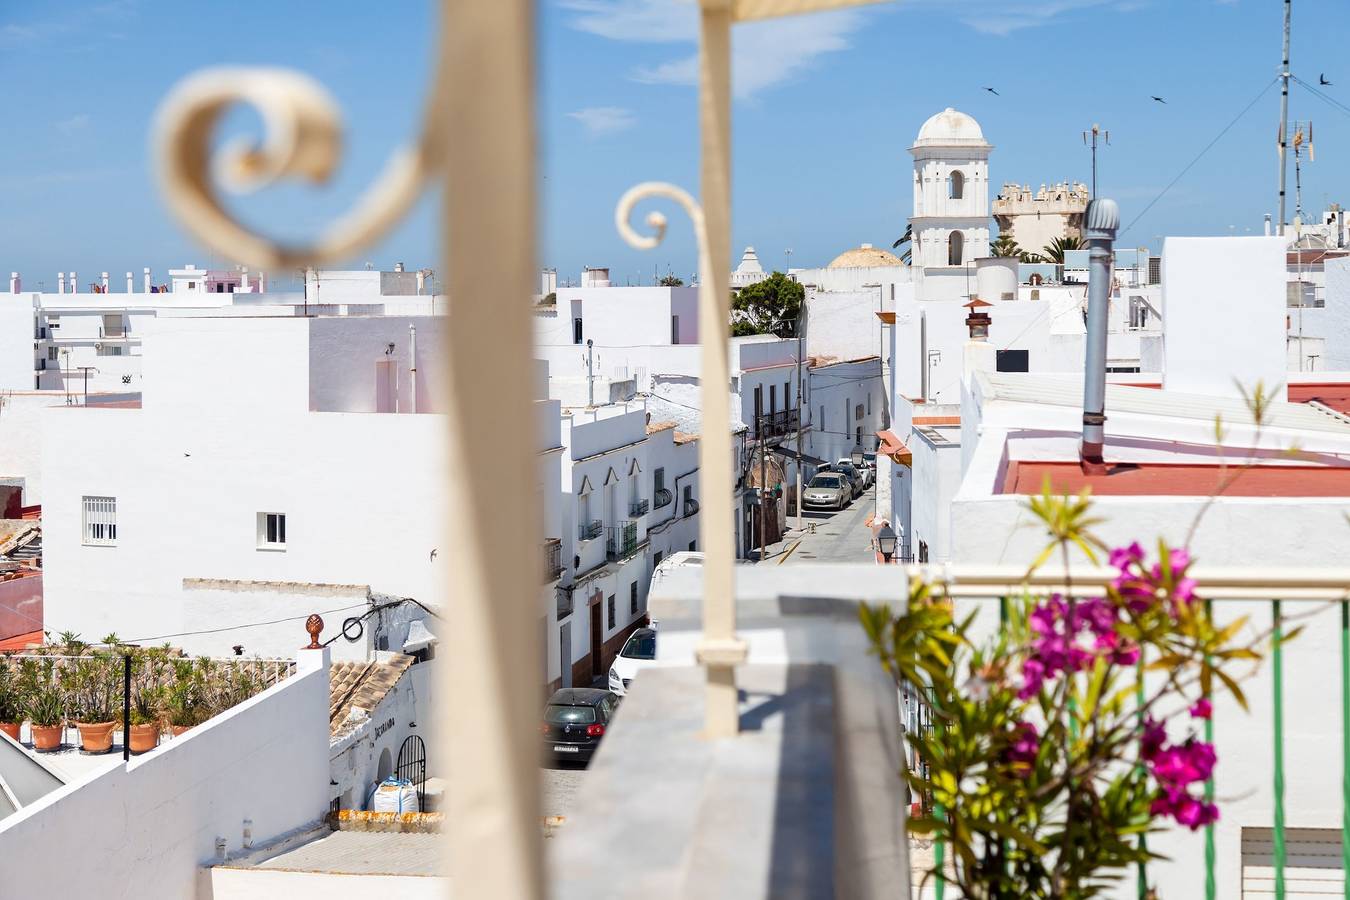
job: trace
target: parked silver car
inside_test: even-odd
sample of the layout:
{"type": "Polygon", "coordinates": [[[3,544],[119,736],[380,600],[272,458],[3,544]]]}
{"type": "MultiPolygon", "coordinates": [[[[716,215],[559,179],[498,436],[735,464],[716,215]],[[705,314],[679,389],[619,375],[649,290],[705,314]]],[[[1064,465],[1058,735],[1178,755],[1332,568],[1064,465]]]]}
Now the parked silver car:
{"type": "Polygon", "coordinates": [[[853,495],[852,485],[845,474],[837,472],[816,474],[803,490],[803,508],[819,508],[842,510],[851,502],[853,495]]]}
{"type": "Polygon", "coordinates": [[[870,487],[874,479],[872,471],[865,462],[861,465],[854,464],[850,458],[842,458],[837,461],[836,468],[844,471],[846,466],[853,469],[859,478],[861,490],[865,490],[870,487]]]}

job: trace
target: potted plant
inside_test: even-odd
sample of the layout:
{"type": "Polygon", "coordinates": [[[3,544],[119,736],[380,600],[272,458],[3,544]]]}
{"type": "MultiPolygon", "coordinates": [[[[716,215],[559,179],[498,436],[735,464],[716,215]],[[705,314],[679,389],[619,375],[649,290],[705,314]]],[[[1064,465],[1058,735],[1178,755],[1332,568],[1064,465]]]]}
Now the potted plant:
{"type": "Polygon", "coordinates": [[[24,717],[23,700],[18,677],[6,661],[0,661],[0,730],[16,741],[19,740],[21,724],[24,717]]]}
{"type": "Polygon", "coordinates": [[[145,687],[134,694],[132,700],[130,734],[128,739],[130,752],[138,754],[153,749],[158,745],[162,722],[163,690],[158,687],[145,687]]]}
{"type": "Polygon", "coordinates": [[[192,677],[189,669],[189,677],[176,679],[168,689],[164,697],[162,706],[164,715],[168,722],[171,733],[175,738],[206,719],[207,715],[200,682],[192,677]]]}
{"type": "Polygon", "coordinates": [[[104,753],[111,750],[121,698],[121,687],[115,675],[114,657],[102,652],[76,660],[71,670],[72,713],[80,735],[82,749],[87,753],[104,753]]]}
{"type": "Polygon", "coordinates": [[[55,680],[49,679],[34,690],[29,696],[26,711],[31,726],[34,749],[39,752],[50,752],[61,748],[65,719],[66,696],[55,680]]]}

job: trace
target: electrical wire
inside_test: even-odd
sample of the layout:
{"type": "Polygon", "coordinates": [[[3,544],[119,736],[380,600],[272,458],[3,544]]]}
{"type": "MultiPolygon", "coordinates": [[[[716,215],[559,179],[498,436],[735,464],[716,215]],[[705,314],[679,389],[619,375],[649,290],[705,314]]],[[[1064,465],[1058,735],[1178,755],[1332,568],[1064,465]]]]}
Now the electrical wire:
{"type": "MultiPolygon", "coordinates": [[[[146,644],[172,638],[209,634],[267,625],[279,624],[292,621],[299,621],[307,619],[311,613],[266,621],[253,622],[187,632],[160,635],[148,637],[127,638],[123,642],[129,644],[146,644]]],[[[318,615],[326,615],[363,608],[365,604],[357,604],[334,609],[319,611],[318,615]]]]}
{"type": "Polygon", "coordinates": [[[1291,75],[1292,79],[1315,96],[1327,103],[1337,110],[1350,116],[1350,107],[1326,94],[1313,85],[1305,81],[1297,76],[1291,75]]]}
{"type": "Polygon", "coordinates": [[[1127,233],[1207,154],[1209,150],[1219,142],[1265,95],[1279,80],[1279,76],[1275,76],[1246,106],[1182,169],[1180,173],[1149,202],[1140,213],[1135,216],[1126,227],[1119,232],[1121,239],[1127,233]]]}

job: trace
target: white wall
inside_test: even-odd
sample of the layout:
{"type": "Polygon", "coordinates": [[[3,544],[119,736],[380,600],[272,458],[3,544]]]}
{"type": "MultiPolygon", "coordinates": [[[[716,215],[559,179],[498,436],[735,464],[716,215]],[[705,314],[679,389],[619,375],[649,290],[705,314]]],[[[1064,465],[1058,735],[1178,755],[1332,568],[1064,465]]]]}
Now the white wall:
{"type": "Polygon", "coordinates": [[[885,351],[882,345],[881,321],[876,314],[890,308],[880,288],[847,292],[812,292],[807,299],[807,317],[805,333],[806,356],[830,356],[837,360],[848,360],[871,356],[885,356],[885,351]]]}
{"type": "Polygon", "coordinates": [[[808,376],[811,430],[809,454],[829,462],[850,455],[857,442],[857,430],[861,428],[863,450],[875,450],[877,445],[876,433],[889,423],[889,411],[885,388],[882,381],[880,360],[875,358],[851,363],[841,363],[810,368],[808,376]],[[864,414],[858,419],[857,408],[861,404],[864,414]]]}
{"type": "Polygon", "coordinates": [[[913,455],[912,531],[907,552],[918,558],[920,541],[927,544],[929,562],[944,562],[951,559],[951,502],[959,487],[961,478],[961,443],[959,427],[937,427],[937,431],[946,438],[947,442],[936,442],[916,429],[909,435],[907,442],[913,455]]]}
{"type": "Polygon", "coordinates": [[[0,848],[6,861],[23,860],[23,865],[5,865],[4,888],[7,897],[46,895],[58,881],[62,892],[103,896],[113,884],[122,896],[193,898],[210,894],[198,891],[206,876],[199,868],[216,860],[216,838],[225,838],[228,854],[241,851],[244,820],[250,820],[255,847],[321,819],[327,809],[329,682],[324,651],[301,651],[297,673],[274,687],[128,763],[116,760],[92,775],[68,785],[0,822],[0,848]]]}
{"type": "Polygon", "coordinates": [[[1276,237],[1166,238],[1163,259],[1163,314],[1167,323],[1164,344],[1164,383],[1165,389],[1221,396],[1240,396],[1239,384],[1250,391],[1259,379],[1269,389],[1285,383],[1285,349],[1286,283],[1283,238],[1276,237]]]}

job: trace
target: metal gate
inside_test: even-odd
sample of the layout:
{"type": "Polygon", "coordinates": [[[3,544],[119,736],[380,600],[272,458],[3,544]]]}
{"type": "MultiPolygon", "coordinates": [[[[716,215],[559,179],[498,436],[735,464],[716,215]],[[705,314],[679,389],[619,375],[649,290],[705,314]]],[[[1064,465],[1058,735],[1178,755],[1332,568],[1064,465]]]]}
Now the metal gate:
{"type": "Polygon", "coordinates": [[[399,751],[397,763],[397,776],[400,781],[406,781],[416,786],[418,799],[418,811],[426,812],[424,789],[426,777],[426,752],[424,743],[418,735],[409,735],[403,742],[399,751]]]}

